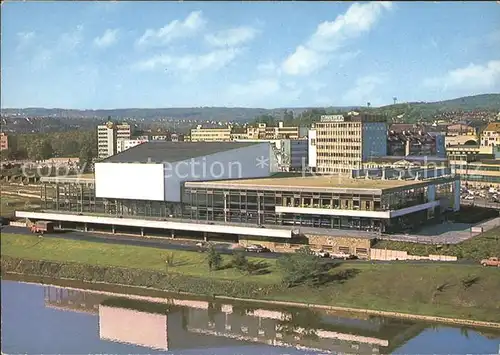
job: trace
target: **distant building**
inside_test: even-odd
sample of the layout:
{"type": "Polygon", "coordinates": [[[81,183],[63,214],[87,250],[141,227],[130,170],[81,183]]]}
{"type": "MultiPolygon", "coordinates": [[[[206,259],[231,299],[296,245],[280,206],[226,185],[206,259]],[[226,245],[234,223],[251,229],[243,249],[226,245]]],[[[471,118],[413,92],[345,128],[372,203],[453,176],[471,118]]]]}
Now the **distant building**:
{"type": "Polygon", "coordinates": [[[387,122],[384,116],[361,113],[350,115],[325,115],[321,117],[321,121],[315,124],[316,136],[315,144],[316,148],[316,171],[319,173],[350,173],[352,169],[360,168],[363,162],[369,161],[372,157],[379,157],[387,155],[387,122]]]}
{"type": "Polygon", "coordinates": [[[190,134],[192,142],[222,142],[231,141],[231,127],[219,128],[205,128],[199,125],[197,127],[191,130],[190,134]]]}
{"type": "Polygon", "coordinates": [[[272,139],[268,140],[264,139],[241,139],[234,142],[254,142],[259,143],[266,142],[270,143],[274,153],[279,171],[302,171],[307,169],[308,165],[308,139],[272,139]]]}
{"type": "Polygon", "coordinates": [[[481,134],[480,143],[481,146],[496,146],[500,145],[500,122],[491,122],[493,123],[489,123],[487,127],[485,128],[481,134]]]}
{"type": "Polygon", "coordinates": [[[476,128],[465,124],[462,124],[458,123],[460,124],[453,124],[446,127],[446,133],[448,136],[467,135],[474,135],[478,134],[476,128]]]}
{"type": "Polygon", "coordinates": [[[117,146],[116,153],[119,153],[143,143],[149,142],[149,139],[146,137],[137,137],[139,138],[131,139],[118,139],[117,142],[117,146]]]}
{"type": "Polygon", "coordinates": [[[103,125],[99,125],[97,129],[98,153],[98,159],[104,159],[117,153],[117,147],[119,139],[124,139],[129,140],[131,137],[131,128],[129,124],[124,123],[120,124],[116,124],[110,121],[103,125]]]}
{"type": "Polygon", "coordinates": [[[283,122],[278,122],[278,126],[269,126],[265,123],[259,123],[255,126],[247,127],[235,127],[229,126],[222,128],[218,127],[212,128],[205,128],[200,125],[193,129],[191,129],[191,142],[221,142],[228,141],[251,140],[265,140],[294,139],[305,138],[307,131],[296,126],[285,127],[283,122]]]}
{"type": "Polygon", "coordinates": [[[445,144],[445,138],[444,134],[430,132],[432,133],[426,133],[422,131],[413,132],[409,131],[396,132],[392,130],[388,132],[388,155],[395,156],[409,156],[407,155],[433,156],[446,157],[445,144]]]}
{"type": "Polygon", "coordinates": [[[264,123],[258,123],[255,127],[246,127],[246,139],[298,139],[300,136],[300,131],[299,127],[295,126],[284,126],[284,122],[278,122],[278,126],[269,126],[264,123]]]}
{"type": "Polygon", "coordinates": [[[3,132],[0,132],[0,151],[7,150],[9,147],[9,140],[8,135],[3,132]]]}

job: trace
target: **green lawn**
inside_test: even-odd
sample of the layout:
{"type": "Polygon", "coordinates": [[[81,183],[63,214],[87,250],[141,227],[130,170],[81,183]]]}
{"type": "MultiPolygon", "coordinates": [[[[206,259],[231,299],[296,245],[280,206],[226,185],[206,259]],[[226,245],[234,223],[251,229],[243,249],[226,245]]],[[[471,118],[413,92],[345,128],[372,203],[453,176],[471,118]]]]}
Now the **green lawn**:
{"type": "MultiPolygon", "coordinates": [[[[407,264],[402,262],[390,264],[350,263],[342,264],[330,270],[331,275],[351,275],[334,279],[325,285],[317,288],[302,286],[286,289],[277,288],[273,293],[264,296],[257,293],[255,298],[261,298],[369,309],[500,322],[500,268],[484,268],[478,265],[444,264],[407,264]],[[469,280],[476,280],[466,288],[465,283],[469,280]]],[[[180,251],[169,251],[152,248],[59,239],[55,238],[8,234],[1,234],[1,255],[28,259],[62,261],[108,266],[116,266],[147,270],[166,271],[165,261],[169,253],[174,253],[175,266],[169,268],[168,272],[215,280],[238,280],[251,281],[267,285],[280,283],[281,275],[276,268],[276,260],[249,258],[254,261],[261,261],[269,264],[270,273],[262,275],[244,275],[232,268],[209,272],[204,253],[180,251]]],[[[224,255],[224,263],[228,264],[229,257],[224,255]]]]}
{"type": "Polygon", "coordinates": [[[412,255],[419,255],[426,256],[430,254],[439,254],[456,256],[460,258],[477,261],[492,256],[500,257],[500,226],[487,232],[457,244],[444,245],[440,246],[425,244],[382,240],[377,242],[373,247],[380,249],[401,250],[406,251],[412,255]]]}
{"type": "MultiPolygon", "coordinates": [[[[249,258],[250,260],[268,263],[270,273],[262,275],[244,275],[231,267],[212,272],[208,270],[205,253],[182,251],[171,251],[154,248],[89,242],[46,237],[41,238],[31,235],[8,234],[1,234],[1,254],[28,259],[74,262],[97,265],[126,267],[162,271],[167,271],[166,260],[169,254],[174,254],[174,265],[169,267],[169,271],[194,276],[228,279],[244,278],[248,280],[256,280],[264,282],[277,282],[280,276],[275,267],[275,260],[270,260],[258,258],[249,258]]],[[[223,259],[226,265],[230,262],[230,257],[225,255],[223,259]]]]}

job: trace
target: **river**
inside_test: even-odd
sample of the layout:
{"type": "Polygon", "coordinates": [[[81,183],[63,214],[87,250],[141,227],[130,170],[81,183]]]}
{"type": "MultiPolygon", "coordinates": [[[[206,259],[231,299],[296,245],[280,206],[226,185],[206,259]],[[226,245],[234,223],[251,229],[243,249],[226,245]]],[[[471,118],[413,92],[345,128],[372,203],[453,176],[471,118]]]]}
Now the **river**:
{"type": "Polygon", "coordinates": [[[355,354],[500,354],[500,331],[481,329],[469,329],[389,318],[302,309],[260,307],[255,305],[216,303],[200,300],[191,300],[178,296],[166,298],[146,298],[141,296],[81,288],[69,288],[1,280],[2,330],[2,352],[9,354],[104,354],[156,354],[167,353],[177,355],[254,355],[351,353],[355,354]]]}

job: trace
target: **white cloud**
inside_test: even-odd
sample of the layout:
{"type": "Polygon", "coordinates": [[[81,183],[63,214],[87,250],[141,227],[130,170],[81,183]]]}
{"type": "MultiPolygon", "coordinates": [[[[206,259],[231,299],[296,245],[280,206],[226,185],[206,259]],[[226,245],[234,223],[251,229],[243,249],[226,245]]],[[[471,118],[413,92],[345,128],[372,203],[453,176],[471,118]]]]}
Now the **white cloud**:
{"type": "Polygon", "coordinates": [[[64,52],[69,52],[75,50],[83,41],[83,26],[79,25],[72,31],[61,34],[57,44],[57,50],[64,52]]]}
{"type": "Polygon", "coordinates": [[[31,32],[21,32],[17,33],[17,36],[19,41],[17,49],[21,49],[25,47],[32,42],[35,37],[35,32],[29,31],[31,32]]]}
{"type": "Polygon", "coordinates": [[[351,5],[344,15],[340,15],[333,21],[326,21],[319,24],[315,32],[306,43],[298,46],[293,54],[286,58],[282,64],[283,71],[290,75],[307,75],[316,71],[328,63],[332,52],[336,51],[345,44],[349,40],[356,38],[365,33],[370,31],[384,12],[392,7],[391,2],[373,2],[361,4],[355,3],[351,5]]]}
{"type": "Polygon", "coordinates": [[[451,70],[446,74],[440,77],[428,78],[424,80],[424,85],[430,87],[438,88],[444,90],[486,90],[491,89],[500,84],[500,60],[492,60],[483,65],[471,63],[468,66],[451,70]]]}
{"type": "Polygon", "coordinates": [[[204,37],[207,43],[213,46],[218,47],[232,47],[244,44],[254,39],[258,33],[258,30],[254,28],[246,26],[242,26],[240,27],[233,28],[226,30],[217,32],[213,34],[209,34],[204,37]]]}
{"type": "Polygon", "coordinates": [[[200,55],[171,56],[166,54],[155,56],[147,60],[142,61],[136,64],[136,68],[140,70],[153,70],[160,69],[165,70],[168,72],[175,72],[187,74],[208,70],[216,71],[226,66],[235,59],[240,52],[240,49],[233,49],[228,49],[218,50],[200,55]]]}
{"type": "Polygon", "coordinates": [[[354,86],[343,95],[343,102],[347,105],[363,105],[369,102],[374,106],[379,101],[378,97],[374,97],[374,94],[378,86],[385,81],[383,77],[379,75],[372,75],[368,76],[361,77],[357,79],[354,86]]]}
{"type": "Polygon", "coordinates": [[[306,75],[310,74],[314,72],[328,63],[328,58],[321,53],[301,45],[297,47],[296,51],[283,62],[282,67],[283,71],[287,74],[292,75],[306,75]]]}
{"type": "Polygon", "coordinates": [[[182,21],[178,20],[174,20],[165,26],[159,29],[147,29],[143,35],[138,40],[136,44],[142,46],[146,45],[155,46],[163,46],[168,44],[175,40],[192,36],[200,31],[206,25],[206,20],[204,19],[201,11],[193,11],[182,21]]]}
{"type": "Polygon", "coordinates": [[[94,42],[94,45],[100,48],[105,48],[110,46],[115,43],[118,39],[119,30],[117,29],[108,29],[102,34],[104,35],[95,38],[93,42],[94,42]]]}

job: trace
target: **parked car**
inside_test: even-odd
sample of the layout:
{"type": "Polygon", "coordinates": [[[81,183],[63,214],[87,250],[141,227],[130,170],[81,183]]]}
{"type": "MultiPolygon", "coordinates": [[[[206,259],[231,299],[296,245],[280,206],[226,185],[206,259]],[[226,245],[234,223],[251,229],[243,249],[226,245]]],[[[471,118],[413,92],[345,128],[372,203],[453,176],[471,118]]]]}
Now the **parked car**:
{"type": "Polygon", "coordinates": [[[9,225],[9,221],[10,222],[8,218],[4,217],[0,217],[0,224],[1,226],[8,225],[9,225]]]}
{"type": "Polygon", "coordinates": [[[209,244],[210,243],[204,242],[198,242],[197,244],[196,242],[196,247],[197,247],[199,252],[203,252],[208,248],[209,244]]]}
{"type": "Polygon", "coordinates": [[[332,253],[331,256],[332,259],[341,259],[345,260],[349,259],[353,259],[356,257],[352,255],[347,253],[339,252],[337,253],[332,253]]]}
{"type": "Polygon", "coordinates": [[[489,257],[491,258],[481,260],[481,262],[480,262],[482,266],[493,266],[500,267],[500,259],[496,257],[489,257]]]}
{"type": "Polygon", "coordinates": [[[330,257],[330,253],[329,252],[322,249],[321,250],[315,251],[314,254],[319,257],[324,258],[326,258],[330,257]]]}
{"type": "Polygon", "coordinates": [[[267,252],[269,251],[269,249],[261,245],[257,244],[253,244],[245,247],[245,251],[250,252],[254,252],[258,253],[267,252]]]}

